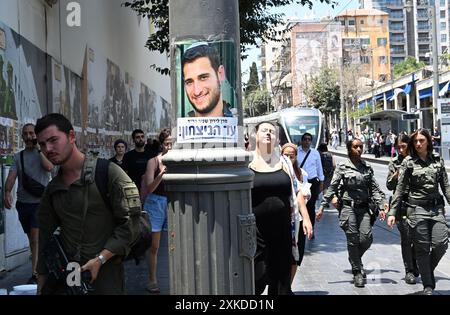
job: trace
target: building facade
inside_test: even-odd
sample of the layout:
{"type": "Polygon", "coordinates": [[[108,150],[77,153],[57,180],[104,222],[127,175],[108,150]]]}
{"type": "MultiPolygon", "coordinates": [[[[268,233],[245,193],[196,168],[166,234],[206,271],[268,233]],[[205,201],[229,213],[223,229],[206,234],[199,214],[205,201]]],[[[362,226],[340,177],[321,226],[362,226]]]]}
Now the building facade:
{"type": "Polygon", "coordinates": [[[373,82],[377,81],[382,82],[389,80],[391,75],[390,58],[390,48],[388,24],[388,14],[378,10],[373,10],[358,9],[354,10],[346,10],[335,18],[340,22],[342,29],[342,37],[343,61],[344,65],[355,64],[360,64],[361,76],[363,74],[373,82]]]}
{"type": "Polygon", "coordinates": [[[449,0],[360,0],[360,7],[366,9],[377,9],[389,13],[389,27],[391,47],[391,63],[396,64],[402,61],[408,56],[412,56],[419,60],[431,65],[432,34],[431,13],[434,8],[437,19],[436,23],[438,38],[437,37],[439,54],[446,53],[450,45],[449,30],[450,19],[449,12],[449,0]],[[435,6],[431,7],[433,1],[435,6]]]}

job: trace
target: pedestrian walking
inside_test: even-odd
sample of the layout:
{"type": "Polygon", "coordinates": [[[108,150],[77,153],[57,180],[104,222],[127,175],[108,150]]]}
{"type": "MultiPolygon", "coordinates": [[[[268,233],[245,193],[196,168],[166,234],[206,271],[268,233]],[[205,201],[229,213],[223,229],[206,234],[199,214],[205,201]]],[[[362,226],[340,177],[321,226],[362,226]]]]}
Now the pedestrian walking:
{"type": "Polygon", "coordinates": [[[334,130],[331,137],[332,139],[332,146],[334,150],[337,150],[338,144],[339,146],[339,140],[340,142],[338,134],[336,130],[334,130]]]}
{"type": "MultiPolygon", "coordinates": [[[[297,244],[298,250],[298,257],[297,259],[294,257],[292,265],[291,276],[291,286],[294,279],[296,272],[298,268],[301,264],[303,260],[306,240],[306,236],[303,229],[303,220],[307,220],[309,225],[311,224],[308,212],[306,207],[298,207],[301,213],[295,211],[294,215],[298,213],[299,215],[294,218],[294,224],[298,224],[294,235],[296,239],[295,244],[297,244]]],[[[282,146],[281,154],[289,158],[292,164],[293,169],[295,177],[298,181],[300,185],[300,189],[306,202],[310,198],[311,194],[310,189],[311,184],[307,183],[307,174],[304,170],[299,167],[297,159],[297,152],[298,148],[295,144],[291,143],[287,143],[282,146]]]]}
{"type": "Polygon", "coordinates": [[[12,190],[18,177],[16,209],[17,209],[19,220],[24,231],[28,238],[32,257],[32,269],[30,278],[27,284],[35,284],[37,280],[38,240],[39,228],[37,218],[37,211],[45,188],[48,184],[51,177],[50,173],[54,167],[53,165],[42,153],[36,137],[34,124],[29,123],[24,125],[22,129],[22,138],[25,144],[25,149],[14,155],[13,162],[8,174],[5,184],[5,189],[4,204],[6,209],[11,209],[13,205],[13,197],[12,190]]]}
{"type": "Polygon", "coordinates": [[[108,200],[103,199],[95,180],[97,160],[93,155],[83,153],[77,148],[75,131],[69,120],[61,114],[52,113],[38,120],[35,128],[37,137],[43,153],[53,164],[60,166],[59,173],[49,184],[42,198],[38,213],[38,219],[40,226],[39,236],[38,283],[38,293],[53,294],[64,294],[68,284],[66,278],[56,279],[49,276],[49,267],[56,262],[47,261],[46,250],[55,231],[59,227],[63,249],[68,261],[80,263],[82,275],[87,273],[91,279],[92,294],[116,295],[125,293],[123,257],[129,253],[131,246],[138,236],[141,207],[137,187],[123,170],[114,163],[109,163],[107,172],[108,200]]]}
{"type": "MultiPolygon", "coordinates": [[[[299,146],[297,160],[301,168],[305,169],[308,174],[307,180],[311,185],[311,197],[307,203],[307,207],[310,219],[314,228],[316,211],[316,202],[320,193],[323,191],[323,184],[324,178],[323,169],[319,152],[315,149],[311,147],[313,136],[309,133],[304,133],[301,138],[301,146],[299,146]]],[[[314,233],[312,238],[314,240],[314,233]]]]}
{"type": "Polygon", "coordinates": [[[144,203],[144,209],[149,215],[152,225],[152,244],[148,256],[149,278],[146,290],[152,293],[160,293],[160,289],[158,283],[156,274],[157,268],[157,256],[160,244],[161,232],[163,230],[167,231],[167,196],[162,179],[167,169],[162,162],[162,158],[172,147],[171,129],[165,128],[160,133],[158,138],[162,149],[160,154],[148,161],[146,171],[143,177],[141,187],[141,196],[144,203]]]}
{"type": "Polygon", "coordinates": [[[127,150],[128,145],[127,144],[123,139],[119,139],[114,142],[114,146],[115,154],[111,159],[110,157],[110,161],[115,163],[121,167],[122,169],[123,167],[123,158],[127,150]]]}
{"type": "MultiPolygon", "coordinates": [[[[294,183],[296,179],[291,174],[292,165],[288,159],[282,159],[275,148],[278,143],[277,127],[269,122],[262,122],[255,126],[256,140],[254,158],[249,167],[254,173],[254,182],[252,190],[252,210],[256,217],[257,237],[257,248],[254,260],[255,288],[256,294],[261,294],[268,284],[268,295],[287,294],[292,294],[290,282],[293,248],[297,249],[292,241],[292,215],[300,208],[302,213],[306,212],[304,198],[300,191],[296,192],[294,183]]],[[[303,228],[308,238],[312,236],[312,225],[304,218],[303,228]]]]}
{"type": "Polygon", "coordinates": [[[346,234],[349,259],[354,277],[354,283],[355,287],[364,287],[365,283],[365,273],[363,267],[362,258],[364,254],[370,247],[373,240],[372,227],[379,212],[380,218],[384,221],[384,211],[379,211],[384,208],[384,201],[385,197],[374,177],[374,173],[372,167],[361,158],[363,147],[362,143],[358,138],[347,142],[348,160],[338,165],[335,172],[328,190],[321,204],[322,208],[330,201],[339,211],[339,222],[340,226],[346,234]]]}
{"type": "MultiPolygon", "coordinates": [[[[405,269],[405,282],[408,284],[416,284],[416,279],[419,275],[413,243],[412,239],[411,230],[406,219],[406,207],[404,203],[402,203],[399,210],[396,214],[396,219],[397,227],[400,233],[401,239],[401,245],[402,257],[405,269]]],[[[398,181],[400,166],[403,161],[409,154],[408,144],[410,139],[408,135],[401,135],[397,140],[396,146],[399,152],[399,155],[391,160],[389,164],[389,170],[386,183],[387,188],[395,193],[398,181]]]]}
{"type": "Polygon", "coordinates": [[[122,166],[125,171],[133,181],[136,185],[140,191],[140,188],[142,177],[145,173],[148,160],[156,156],[158,153],[156,150],[148,149],[149,146],[146,146],[146,137],[144,133],[141,129],[137,129],[132,132],[132,138],[136,148],[124,154],[122,166]]]}
{"type": "Polygon", "coordinates": [[[440,187],[448,202],[450,202],[450,187],[444,161],[438,154],[433,152],[432,138],[427,129],[420,129],[413,133],[409,142],[410,156],[406,157],[402,163],[397,184],[388,218],[388,225],[392,228],[396,221],[397,212],[401,210],[402,201],[406,203],[407,209],[406,214],[407,222],[412,229],[412,235],[417,262],[423,286],[423,294],[432,295],[436,285],[434,271],[447,249],[448,245],[448,232],[446,224],[443,197],[439,191],[440,187]]]}

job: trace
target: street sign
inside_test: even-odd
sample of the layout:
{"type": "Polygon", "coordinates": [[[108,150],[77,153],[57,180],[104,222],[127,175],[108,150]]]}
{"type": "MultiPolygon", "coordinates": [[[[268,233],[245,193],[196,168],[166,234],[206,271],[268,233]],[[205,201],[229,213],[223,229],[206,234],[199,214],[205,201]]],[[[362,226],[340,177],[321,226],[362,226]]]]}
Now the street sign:
{"type": "Polygon", "coordinates": [[[402,114],[402,120],[416,120],[420,118],[419,114],[402,114]]]}

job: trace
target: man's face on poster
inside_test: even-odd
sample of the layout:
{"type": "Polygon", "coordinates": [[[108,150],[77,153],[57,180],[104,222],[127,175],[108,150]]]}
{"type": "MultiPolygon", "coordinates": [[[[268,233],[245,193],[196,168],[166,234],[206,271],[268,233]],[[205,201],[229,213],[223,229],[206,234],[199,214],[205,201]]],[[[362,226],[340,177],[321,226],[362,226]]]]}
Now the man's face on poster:
{"type": "Polygon", "coordinates": [[[202,116],[207,116],[218,106],[221,101],[221,83],[224,79],[224,68],[222,64],[216,73],[208,57],[199,57],[193,61],[185,64],[183,70],[185,89],[186,93],[191,104],[194,108],[196,112],[202,116]]]}

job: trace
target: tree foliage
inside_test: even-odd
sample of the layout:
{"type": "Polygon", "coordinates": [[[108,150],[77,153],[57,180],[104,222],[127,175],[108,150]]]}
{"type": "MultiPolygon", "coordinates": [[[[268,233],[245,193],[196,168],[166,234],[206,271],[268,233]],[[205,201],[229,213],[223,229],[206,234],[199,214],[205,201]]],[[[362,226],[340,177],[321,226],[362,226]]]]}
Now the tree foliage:
{"type": "Polygon", "coordinates": [[[265,89],[261,90],[260,89],[253,91],[244,99],[243,104],[243,108],[244,112],[247,117],[261,116],[270,112],[273,110],[272,99],[269,91],[265,89]]]}
{"type": "Polygon", "coordinates": [[[250,68],[249,78],[247,83],[245,87],[245,97],[248,97],[250,93],[260,88],[258,75],[257,66],[255,62],[253,62],[251,67],[250,68]]]}
{"type": "MultiPolygon", "coordinates": [[[[270,40],[280,41],[283,34],[289,31],[289,28],[277,32],[277,26],[284,26],[284,14],[276,14],[268,12],[273,8],[284,6],[295,3],[312,8],[313,4],[318,2],[330,4],[332,8],[337,2],[330,0],[239,0],[240,32],[241,52],[244,53],[249,45],[258,45],[259,39],[263,42],[270,40]]],[[[164,53],[169,54],[170,43],[169,42],[169,0],[132,0],[123,2],[123,6],[128,7],[135,11],[139,16],[147,18],[154,23],[156,29],[155,33],[151,34],[146,43],[146,47],[152,51],[157,51],[162,54],[164,53]]],[[[169,74],[169,69],[152,65],[151,67],[163,74],[169,74]]],[[[243,59],[246,54],[242,54],[243,59]]]]}
{"type": "Polygon", "coordinates": [[[338,78],[339,78],[337,70],[332,68],[326,67],[322,67],[319,74],[311,79],[308,89],[306,91],[306,95],[308,99],[308,103],[317,108],[325,114],[339,114],[340,110],[340,88],[338,84],[338,78]]]}
{"type": "Polygon", "coordinates": [[[406,59],[399,63],[394,66],[394,70],[393,71],[395,80],[396,79],[407,74],[423,68],[427,65],[422,61],[418,62],[414,57],[410,56],[409,55],[406,59]]]}

